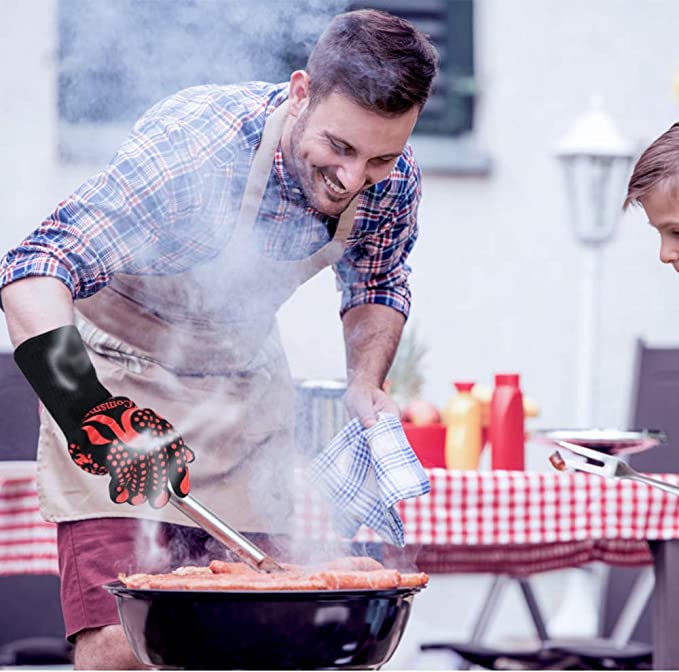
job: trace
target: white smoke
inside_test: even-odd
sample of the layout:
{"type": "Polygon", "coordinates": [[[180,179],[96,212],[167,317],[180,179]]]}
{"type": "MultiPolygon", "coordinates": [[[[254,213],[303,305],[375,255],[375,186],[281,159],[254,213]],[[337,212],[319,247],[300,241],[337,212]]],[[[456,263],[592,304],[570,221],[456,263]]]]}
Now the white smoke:
{"type": "MultiPolygon", "coordinates": [[[[69,121],[129,120],[130,124],[149,106],[182,88],[203,84],[225,84],[257,79],[273,82],[287,80],[292,69],[303,67],[308,52],[333,15],[346,9],[346,0],[256,0],[248,3],[241,0],[120,0],[60,0],[61,115],[69,121]]],[[[195,274],[197,284],[181,294],[181,305],[187,314],[205,317],[218,310],[219,297],[231,292],[231,285],[213,271],[206,256],[205,272],[195,274]]],[[[210,230],[213,240],[220,240],[223,220],[235,217],[234,203],[223,197],[211,200],[218,174],[205,178],[207,208],[195,232],[196,237],[210,230]]],[[[248,505],[259,504],[263,516],[275,521],[285,515],[269,492],[258,492],[258,478],[252,480],[248,505]]],[[[161,559],[169,551],[158,539],[158,524],[150,523],[143,525],[140,543],[150,557],[161,559]]],[[[321,561],[347,552],[347,545],[332,542],[323,547],[297,549],[297,555],[310,561],[321,561]]],[[[183,435],[199,435],[211,421],[210,413],[199,406],[179,428],[183,435]]],[[[187,440],[199,461],[202,453],[224,450],[226,446],[207,442],[197,445],[187,440]]],[[[191,557],[191,550],[175,540],[177,554],[186,562],[205,561],[205,557],[191,557]]],[[[257,286],[257,295],[270,296],[279,288],[274,284],[257,286]]],[[[248,259],[225,258],[226,269],[238,262],[246,268],[256,262],[248,259]]],[[[179,344],[167,343],[169,357],[180,359],[179,344]]],[[[241,412],[224,399],[223,412],[225,417],[241,412]]],[[[266,483],[273,464],[263,463],[261,482],[266,483]]],[[[215,385],[212,394],[220,400],[225,390],[215,385]]],[[[254,429],[264,432],[265,426],[257,427],[257,417],[249,417],[254,429]]],[[[196,497],[200,499],[200,483],[192,479],[196,497]]],[[[293,412],[292,399],[287,407],[273,410],[293,412]]],[[[246,304],[255,297],[246,294],[241,297],[246,304]]],[[[218,512],[229,523],[228,512],[218,512]]],[[[144,254],[156,254],[150,248],[144,254]]],[[[282,456],[290,463],[292,456],[282,456]]]]}
{"type": "Polygon", "coordinates": [[[289,75],[289,68],[303,67],[307,53],[331,17],[345,8],[348,2],[341,0],[256,0],[249,2],[237,0],[59,0],[60,44],[60,106],[62,115],[69,120],[126,118],[131,121],[152,104],[180,89],[205,83],[226,84],[249,80],[284,81],[289,75]]]}

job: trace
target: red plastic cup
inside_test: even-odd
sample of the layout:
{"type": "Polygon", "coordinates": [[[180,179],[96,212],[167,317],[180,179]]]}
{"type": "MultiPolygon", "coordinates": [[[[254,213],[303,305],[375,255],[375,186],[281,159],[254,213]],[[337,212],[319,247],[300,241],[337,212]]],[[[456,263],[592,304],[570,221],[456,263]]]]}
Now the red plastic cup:
{"type": "Polygon", "coordinates": [[[404,430],[410,444],[421,463],[424,468],[445,468],[445,449],[446,427],[444,424],[436,423],[425,425],[417,425],[407,422],[402,422],[404,430]]]}

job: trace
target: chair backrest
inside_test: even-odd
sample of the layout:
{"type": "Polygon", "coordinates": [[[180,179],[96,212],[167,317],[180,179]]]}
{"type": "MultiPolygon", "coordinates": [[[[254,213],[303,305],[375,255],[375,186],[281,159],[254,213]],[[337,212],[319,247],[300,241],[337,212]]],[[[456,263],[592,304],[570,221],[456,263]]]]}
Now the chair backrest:
{"type": "Polygon", "coordinates": [[[668,435],[668,444],[631,456],[630,463],[635,469],[652,472],[679,472],[679,348],[650,348],[642,340],[638,340],[637,345],[635,382],[633,386],[632,405],[630,416],[633,427],[661,429],[668,435]]]}
{"type": "MultiPolygon", "coordinates": [[[[64,627],[59,598],[59,577],[50,575],[14,575],[0,577],[0,604],[11,605],[11,611],[6,609],[5,618],[0,618],[0,645],[5,645],[16,640],[38,637],[52,637],[56,645],[64,641],[64,627]]],[[[39,433],[38,399],[14,362],[12,353],[0,353],[0,460],[35,460],[39,433]]]]}
{"type": "MultiPolygon", "coordinates": [[[[660,429],[668,435],[668,443],[630,457],[630,464],[636,469],[648,472],[679,472],[679,348],[650,348],[640,338],[637,342],[634,383],[633,383],[629,426],[637,428],[660,429]]],[[[639,570],[630,568],[611,567],[608,579],[604,609],[604,632],[609,633],[628,597],[639,570]]],[[[652,629],[651,610],[648,604],[633,634],[635,640],[652,643],[652,629]]]]}
{"type": "Polygon", "coordinates": [[[65,639],[65,630],[60,601],[60,581],[58,576],[50,575],[11,575],[9,576],[0,576],[0,601],[6,608],[0,620],[0,648],[14,641],[41,637],[49,637],[60,643],[65,639]]]}
{"type": "Polygon", "coordinates": [[[0,353],[0,460],[34,460],[36,456],[39,428],[38,401],[34,392],[15,363],[12,353],[0,353]]]}

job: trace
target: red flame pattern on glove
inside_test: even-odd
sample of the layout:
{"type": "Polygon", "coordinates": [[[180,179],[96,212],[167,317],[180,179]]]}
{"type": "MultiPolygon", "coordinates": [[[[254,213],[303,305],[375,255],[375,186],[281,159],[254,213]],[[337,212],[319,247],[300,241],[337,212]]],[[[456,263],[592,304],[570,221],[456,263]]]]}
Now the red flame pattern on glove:
{"type": "Polygon", "coordinates": [[[90,474],[111,476],[109,491],[111,499],[116,503],[142,504],[147,501],[155,509],[165,505],[169,499],[168,482],[180,497],[189,493],[190,487],[188,464],[194,460],[194,454],[169,422],[150,409],[141,409],[127,397],[113,397],[94,407],[84,416],[79,429],[68,441],[69,454],[76,465],[90,474]]]}

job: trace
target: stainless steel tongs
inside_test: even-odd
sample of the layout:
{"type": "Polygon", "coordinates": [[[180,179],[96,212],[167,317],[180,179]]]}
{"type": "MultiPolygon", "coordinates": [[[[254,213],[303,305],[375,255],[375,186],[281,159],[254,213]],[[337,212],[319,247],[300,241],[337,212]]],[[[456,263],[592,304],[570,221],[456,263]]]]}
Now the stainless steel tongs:
{"type": "Polygon", "coordinates": [[[190,494],[183,497],[176,495],[171,486],[167,485],[170,492],[170,503],[214,538],[239,556],[243,561],[254,569],[260,571],[268,572],[285,571],[279,564],[257,546],[226,523],[213,512],[199,502],[190,494]]]}
{"type": "Polygon", "coordinates": [[[634,480],[679,496],[679,487],[644,475],[636,471],[619,458],[590,448],[564,441],[556,441],[557,445],[580,457],[575,458],[567,453],[562,454],[557,451],[556,455],[564,461],[568,467],[578,471],[582,471],[598,475],[605,478],[612,478],[634,480]]]}

